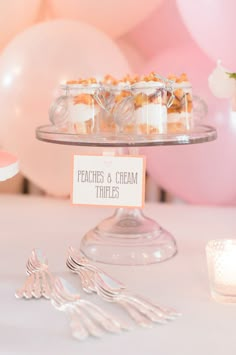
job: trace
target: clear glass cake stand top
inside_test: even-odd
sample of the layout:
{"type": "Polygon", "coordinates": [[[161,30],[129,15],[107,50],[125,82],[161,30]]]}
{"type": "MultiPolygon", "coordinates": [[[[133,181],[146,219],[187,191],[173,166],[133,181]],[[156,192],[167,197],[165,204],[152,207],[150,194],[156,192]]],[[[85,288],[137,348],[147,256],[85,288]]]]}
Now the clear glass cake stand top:
{"type": "MultiPolygon", "coordinates": [[[[141,209],[117,208],[112,216],[100,222],[97,226],[86,233],[81,242],[80,247],[81,252],[88,258],[94,261],[108,264],[125,265],[144,265],[161,262],[171,258],[177,253],[177,247],[175,239],[168,231],[163,228],[155,221],[145,216],[141,209]]],[[[36,133],[36,137],[44,142],[82,146],[93,146],[108,147],[117,147],[117,154],[123,153],[138,154],[138,147],[142,146],[179,145],[201,143],[215,140],[217,136],[216,131],[213,127],[203,125],[195,127],[191,132],[174,134],[161,134],[149,136],[133,136],[120,134],[115,136],[100,134],[102,135],[81,135],[69,133],[63,133],[53,126],[46,125],[37,128],[36,133]]]]}

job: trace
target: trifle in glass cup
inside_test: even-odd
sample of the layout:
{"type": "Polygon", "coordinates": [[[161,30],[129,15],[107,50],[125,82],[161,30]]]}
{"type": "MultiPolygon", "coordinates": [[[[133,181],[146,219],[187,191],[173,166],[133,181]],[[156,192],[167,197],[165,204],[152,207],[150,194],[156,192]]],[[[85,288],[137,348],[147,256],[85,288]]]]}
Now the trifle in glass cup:
{"type": "Polygon", "coordinates": [[[135,81],[132,85],[132,91],[134,98],[134,121],[136,125],[137,129],[137,134],[149,135],[158,134],[162,134],[167,132],[167,93],[165,89],[165,84],[163,81],[156,77],[155,73],[152,73],[147,76],[142,77],[135,81]]]}
{"type": "Polygon", "coordinates": [[[133,105],[131,88],[130,83],[127,79],[127,77],[119,80],[115,78],[110,75],[104,76],[103,85],[104,90],[103,92],[105,109],[100,117],[100,127],[102,132],[121,133],[131,133],[133,130],[133,125],[131,124],[133,111],[133,105]]]}
{"type": "Polygon", "coordinates": [[[49,114],[51,122],[62,130],[66,132],[80,134],[89,134],[96,133],[98,129],[97,125],[98,119],[101,109],[98,98],[102,90],[101,84],[94,78],[83,80],[81,79],[68,81],[60,87],[63,94],[57,98],[55,102],[51,105],[49,114]]]}
{"type": "Polygon", "coordinates": [[[167,82],[167,99],[168,105],[167,113],[168,111],[167,122],[167,129],[168,133],[179,133],[191,130],[194,126],[193,113],[192,115],[193,105],[192,88],[191,84],[188,79],[186,74],[182,74],[178,77],[174,75],[169,75],[168,78],[169,82],[167,82]]]}

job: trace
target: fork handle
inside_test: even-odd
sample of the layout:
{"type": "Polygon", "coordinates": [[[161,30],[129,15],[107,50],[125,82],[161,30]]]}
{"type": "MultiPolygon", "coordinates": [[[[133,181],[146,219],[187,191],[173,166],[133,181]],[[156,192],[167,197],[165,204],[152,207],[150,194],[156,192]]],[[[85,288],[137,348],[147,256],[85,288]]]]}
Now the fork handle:
{"type": "Polygon", "coordinates": [[[88,314],[84,308],[80,303],[79,300],[76,304],[74,309],[77,314],[79,315],[82,322],[85,326],[89,334],[96,337],[100,337],[103,335],[103,331],[101,329],[96,323],[94,319],[90,318],[88,314]]]}
{"type": "Polygon", "coordinates": [[[127,312],[130,316],[139,326],[146,327],[152,327],[152,322],[144,315],[140,313],[137,309],[132,306],[134,305],[129,304],[123,300],[117,300],[117,301],[127,312]]]}
{"type": "Polygon", "coordinates": [[[154,303],[151,301],[142,296],[133,294],[134,293],[128,292],[122,292],[122,297],[128,297],[134,299],[141,304],[142,304],[147,307],[148,307],[154,312],[160,315],[160,316],[164,314],[170,317],[170,319],[174,318],[181,315],[181,313],[177,312],[175,309],[171,308],[164,307],[154,303]]]}
{"type": "Polygon", "coordinates": [[[79,319],[77,314],[71,313],[70,316],[70,326],[72,333],[73,337],[74,337],[79,340],[85,340],[88,336],[89,335],[88,332],[81,323],[79,319]]]}
{"type": "Polygon", "coordinates": [[[33,284],[32,287],[32,292],[33,296],[37,299],[41,297],[42,296],[41,291],[42,280],[41,279],[41,271],[36,271],[32,273],[32,274],[34,278],[33,284]]]}
{"type": "Polygon", "coordinates": [[[136,310],[144,315],[153,322],[155,322],[161,324],[165,324],[168,318],[164,313],[160,314],[160,312],[156,312],[151,308],[150,307],[139,300],[133,297],[132,298],[128,297],[122,297],[121,295],[121,299],[124,299],[125,303],[126,302],[135,308],[136,310]]]}
{"type": "Polygon", "coordinates": [[[105,330],[110,331],[108,332],[113,332],[117,333],[118,332],[122,329],[126,330],[130,330],[130,326],[123,321],[119,321],[114,318],[108,313],[106,312],[95,304],[83,299],[78,300],[93,317],[96,315],[98,321],[100,321],[105,330]]]}
{"type": "Polygon", "coordinates": [[[42,293],[43,297],[47,298],[45,299],[50,299],[51,295],[51,289],[52,285],[50,285],[50,281],[47,275],[49,273],[45,271],[42,271],[42,293]]]}
{"type": "Polygon", "coordinates": [[[28,275],[26,279],[22,288],[17,290],[15,293],[15,297],[20,299],[21,298],[25,298],[29,299],[33,297],[32,292],[33,275],[28,275]]]}

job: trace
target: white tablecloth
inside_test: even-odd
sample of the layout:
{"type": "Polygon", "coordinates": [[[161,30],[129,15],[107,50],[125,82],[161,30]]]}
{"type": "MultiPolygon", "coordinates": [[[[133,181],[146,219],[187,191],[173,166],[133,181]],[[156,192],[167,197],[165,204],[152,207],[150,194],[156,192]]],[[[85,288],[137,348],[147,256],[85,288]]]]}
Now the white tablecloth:
{"type": "MultiPolygon", "coordinates": [[[[210,297],[205,255],[205,245],[208,240],[215,238],[228,238],[236,237],[236,208],[210,208],[193,206],[156,204],[146,206],[145,213],[157,220],[176,237],[179,251],[177,256],[167,262],[145,267],[129,267],[105,266],[104,268],[135,290],[144,294],[166,305],[175,307],[184,314],[180,319],[163,326],[156,326],[151,329],[136,328],[130,332],[119,335],[106,335],[101,339],[90,339],[80,343],[71,337],[67,320],[64,314],[55,310],[47,300],[17,300],[14,296],[15,289],[22,285],[25,275],[25,263],[33,247],[40,247],[48,256],[51,271],[66,278],[79,288],[79,280],[67,270],[65,264],[66,250],[69,245],[78,246],[81,238],[86,231],[113,211],[106,208],[80,207],[71,206],[69,201],[45,198],[22,196],[0,196],[1,235],[0,240],[0,353],[5,355],[10,354],[49,354],[116,355],[120,354],[135,355],[236,355],[236,338],[235,334],[236,318],[236,305],[225,305],[214,302],[210,297]]],[[[119,313],[116,306],[102,303],[103,305],[119,313]]],[[[97,303],[97,296],[86,296],[97,303]]]]}

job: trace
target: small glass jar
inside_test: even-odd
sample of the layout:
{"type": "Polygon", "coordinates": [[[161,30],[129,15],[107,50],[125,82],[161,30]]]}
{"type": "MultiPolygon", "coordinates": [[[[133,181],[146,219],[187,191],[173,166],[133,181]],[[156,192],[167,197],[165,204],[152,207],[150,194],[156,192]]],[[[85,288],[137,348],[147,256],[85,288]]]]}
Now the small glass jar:
{"type": "Polygon", "coordinates": [[[188,131],[192,129],[194,125],[193,114],[192,115],[193,106],[192,91],[192,87],[189,82],[182,82],[180,83],[175,83],[171,84],[167,90],[167,97],[168,105],[167,113],[168,111],[167,124],[167,129],[168,133],[179,133],[188,131]]]}
{"type": "Polygon", "coordinates": [[[101,84],[66,84],[61,86],[62,94],[51,106],[49,114],[51,122],[62,130],[70,133],[83,134],[91,134],[97,132],[97,125],[98,119],[101,109],[99,102],[99,97],[101,90],[101,84]]]}
{"type": "Polygon", "coordinates": [[[163,82],[155,81],[141,81],[132,85],[132,91],[134,98],[134,121],[137,128],[137,133],[147,135],[157,134],[161,134],[166,133],[167,129],[167,93],[165,89],[165,85],[163,82]]]}
{"type": "Polygon", "coordinates": [[[117,85],[113,85],[109,84],[104,85],[103,98],[104,96],[104,108],[103,112],[100,117],[100,128],[101,132],[120,133],[130,133],[134,131],[133,122],[133,98],[131,90],[130,85],[126,83],[118,83],[117,85]]]}

